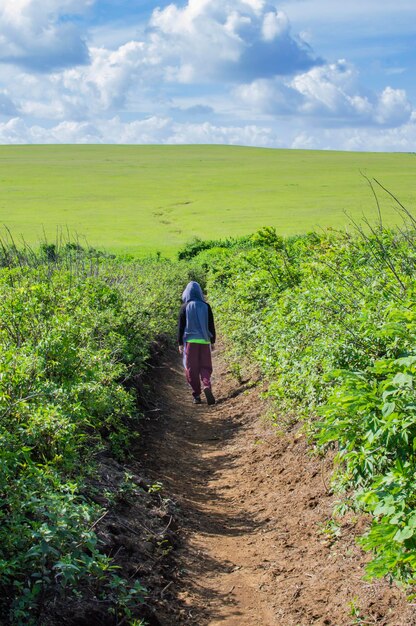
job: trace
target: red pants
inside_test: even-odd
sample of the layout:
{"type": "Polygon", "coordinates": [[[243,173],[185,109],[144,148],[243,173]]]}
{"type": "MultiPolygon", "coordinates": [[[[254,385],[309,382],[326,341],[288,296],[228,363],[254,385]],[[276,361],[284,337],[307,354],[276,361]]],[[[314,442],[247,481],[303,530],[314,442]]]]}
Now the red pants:
{"type": "Polygon", "coordinates": [[[185,357],[184,361],[186,377],[187,381],[191,387],[194,397],[200,396],[201,392],[201,380],[204,387],[211,387],[212,362],[211,357],[211,346],[208,344],[191,343],[185,342],[185,357]]]}

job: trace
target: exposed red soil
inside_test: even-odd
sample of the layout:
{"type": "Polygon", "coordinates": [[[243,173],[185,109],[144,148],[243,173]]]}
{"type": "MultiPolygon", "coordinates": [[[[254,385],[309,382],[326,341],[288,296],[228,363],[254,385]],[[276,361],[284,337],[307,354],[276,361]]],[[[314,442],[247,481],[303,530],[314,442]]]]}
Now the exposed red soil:
{"type": "Polygon", "coordinates": [[[407,603],[403,591],[385,581],[363,582],[364,566],[368,557],[355,545],[355,538],[365,527],[365,519],[349,519],[342,522],[339,538],[324,532],[331,514],[334,497],[327,490],[332,463],[313,456],[299,424],[281,433],[264,416],[268,406],[261,398],[261,385],[246,390],[234,381],[217,353],[215,367],[214,388],[218,401],[214,407],[192,405],[179,358],[173,357],[154,372],[158,404],[149,425],[144,466],[149,475],[163,482],[165,494],[176,503],[176,516],[180,546],[172,552],[176,564],[167,587],[157,606],[158,621],[164,626],[283,626],[377,624],[384,626],[416,626],[416,608],[407,603]]]}

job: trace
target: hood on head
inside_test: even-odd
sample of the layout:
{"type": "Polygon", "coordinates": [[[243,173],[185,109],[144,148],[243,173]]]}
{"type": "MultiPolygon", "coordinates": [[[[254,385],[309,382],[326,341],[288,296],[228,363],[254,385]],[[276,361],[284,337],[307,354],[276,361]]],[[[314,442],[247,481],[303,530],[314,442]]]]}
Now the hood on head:
{"type": "Polygon", "coordinates": [[[190,281],[186,287],[182,295],[182,299],[185,304],[192,300],[199,300],[204,301],[204,298],[202,290],[199,284],[195,281],[190,281]]]}

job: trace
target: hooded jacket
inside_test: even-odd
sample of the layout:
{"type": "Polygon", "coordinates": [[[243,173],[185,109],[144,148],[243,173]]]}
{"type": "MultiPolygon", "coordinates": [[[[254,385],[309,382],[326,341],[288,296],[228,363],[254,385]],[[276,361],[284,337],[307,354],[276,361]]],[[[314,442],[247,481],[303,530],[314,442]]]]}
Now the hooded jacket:
{"type": "Polygon", "coordinates": [[[205,302],[201,287],[196,281],[191,281],[186,287],[182,295],[182,299],[184,303],[180,311],[178,327],[178,344],[181,345],[188,341],[197,340],[203,340],[214,344],[216,336],[213,316],[211,308],[209,304],[205,302]]]}

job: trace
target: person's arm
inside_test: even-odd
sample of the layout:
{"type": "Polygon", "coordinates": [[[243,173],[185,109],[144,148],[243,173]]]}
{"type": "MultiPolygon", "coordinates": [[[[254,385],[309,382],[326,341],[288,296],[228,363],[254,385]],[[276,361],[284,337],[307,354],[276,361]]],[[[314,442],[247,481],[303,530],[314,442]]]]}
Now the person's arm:
{"type": "Polygon", "coordinates": [[[183,338],[185,330],[186,324],[186,305],[183,305],[180,310],[178,322],[178,334],[177,339],[179,347],[183,347],[183,338]]]}
{"type": "Polygon", "coordinates": [[[209,304],[207,304],[208,308],[208,327],[211,334],[212,335],[210,340],[212,345],[214,345],[216,340],[216,333],[213,314],[212,310],[209,304]]]}

